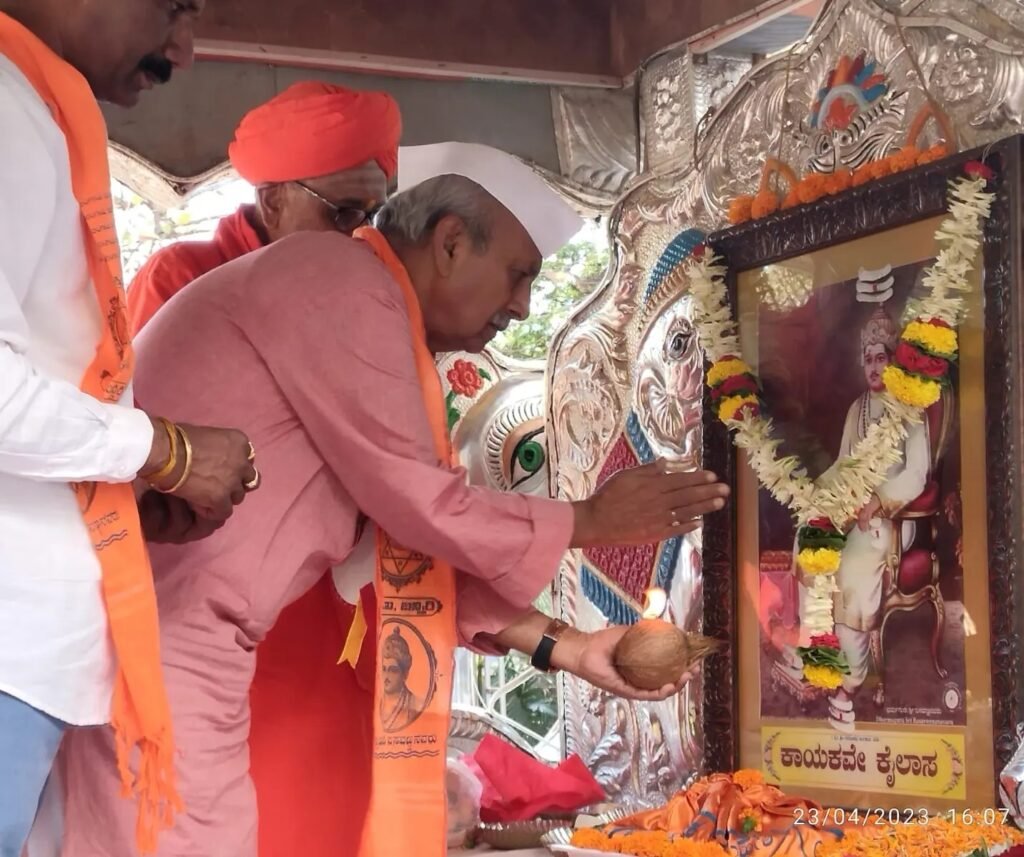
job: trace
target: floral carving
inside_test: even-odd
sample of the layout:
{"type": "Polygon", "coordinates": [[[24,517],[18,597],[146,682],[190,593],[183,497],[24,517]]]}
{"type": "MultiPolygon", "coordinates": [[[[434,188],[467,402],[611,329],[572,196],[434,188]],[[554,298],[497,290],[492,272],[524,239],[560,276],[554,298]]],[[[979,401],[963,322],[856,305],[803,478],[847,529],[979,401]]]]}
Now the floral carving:
{"type": "Polygon", "coordinates": [[[483,385],[483,379],[479,370],[473,363],[465,360],[457,360],[447,374],[447,378],[452,389],[456,394],[471,398],[475,397],[483,385]]]}

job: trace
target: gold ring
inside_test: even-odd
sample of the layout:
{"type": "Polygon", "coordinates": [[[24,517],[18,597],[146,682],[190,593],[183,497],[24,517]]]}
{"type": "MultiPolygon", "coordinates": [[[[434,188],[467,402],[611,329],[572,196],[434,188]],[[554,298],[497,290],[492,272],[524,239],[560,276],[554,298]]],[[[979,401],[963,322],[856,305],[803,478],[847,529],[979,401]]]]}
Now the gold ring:
{"type": "Polygon", "coordinates": [[[252,480],[251,480],[242,484],[246,491],[254,491],[259,487],[261,478],[258,470],[254,465],[253,469],[255,474],[252,480]]]}
{"type": "Polygon", "coordinates": [[[249,450],[247,459],[250,463],[255,460],[256,454],[255,449],[251,441],[248,444],[248,450],[249,450]]]}

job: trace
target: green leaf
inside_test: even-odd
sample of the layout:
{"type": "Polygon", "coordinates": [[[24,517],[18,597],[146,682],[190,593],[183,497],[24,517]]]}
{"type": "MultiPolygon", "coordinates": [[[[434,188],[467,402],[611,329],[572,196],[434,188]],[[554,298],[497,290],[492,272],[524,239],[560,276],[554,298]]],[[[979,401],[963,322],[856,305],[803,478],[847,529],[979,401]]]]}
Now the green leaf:
{"type": "Polygon", "coordinates": [[[802,550],[806,548],[814,549],[825,548],[833,549],[840,552],[845,548],[846,540],[842,535],[833,535],[829,537],[810,538],[804,537],[799,538],[799,548],[802,550]]]}
{"type": "Polygon", "coordinates": [[[834,669],[845,675],[850,674],[850,667],[845,653],[824,646],[798,647],[796,652],[805,665],[822,666],[834,669]]]}
{"type": "Polygon", "coordinates": [[[478,373],[481,378],[487,381],[492,381],[492,376],[484,369],[478,367],[478,373]]]}
{"type": "Polygon", "coordinates": [[[447,413],[449,433],[460,420],[461,416],[458,410],[452,407],[449,407],[447,413]]]}

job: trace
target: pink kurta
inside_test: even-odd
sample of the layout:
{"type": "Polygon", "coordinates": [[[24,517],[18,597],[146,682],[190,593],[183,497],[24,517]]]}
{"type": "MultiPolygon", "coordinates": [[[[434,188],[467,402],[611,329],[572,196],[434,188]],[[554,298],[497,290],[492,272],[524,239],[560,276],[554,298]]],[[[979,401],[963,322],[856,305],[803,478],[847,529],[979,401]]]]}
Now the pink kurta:
{"type": "MultiPolygon", "coordinates": [[[[249,695],[257,647],[280,613],[352,552],[360,509],[399,542],[459,567],[458,627],[463,642],[500,630],[524,612],[553,577],[571,536],[572,516],[569,504],[469,487],[464,474],[438,465],[416,375],[406,312],[398,287],[367,247],[333,232],[294,235],[216,270],[179,294],[151,321],[138,342],[137,398],[144,409],[189,423],[243,427],[256,447],[263,483],[219,533],[193,546],[157,546],[151,550],[160,608],[164,668],[175,721],[180,789],[188,809],[159,844],[162,857],[256,857],[256,799],[248,771],[249,695]]],[[[108,729],[74,734],[67,747],[68,805],[65,857],[127,857],[134,852],[134,809],[120,797],[108,729]]]]}

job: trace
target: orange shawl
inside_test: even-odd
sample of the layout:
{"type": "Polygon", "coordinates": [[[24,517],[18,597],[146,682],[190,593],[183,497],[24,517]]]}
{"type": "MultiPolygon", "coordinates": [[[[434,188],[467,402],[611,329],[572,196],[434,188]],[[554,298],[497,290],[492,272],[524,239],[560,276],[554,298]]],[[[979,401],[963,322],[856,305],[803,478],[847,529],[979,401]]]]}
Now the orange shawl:
{"type": "MultiPolygon", "coordinates": [[[[453,656],[457,641],[455,622],[455,573],[449,564],[398,546],[378,527],[378,553],[376,575],[376,614],[377,672],[374,711],[373,782],[369,815],[364,829],[360,857],[415,854],[419,857],[445,857],[447,829],[446,746],[449,730],[453,656]]],[[[449,463],[452,459],[443,392],[433,356],[428,347],[420,306],[408,273],[383,236],[376,229],[364,228],[355,234],[370,245],[401,288],[408,311],[418,376],[439,462],[449,463]]]]}
{"type": "MultiPolygon", "coordinates": [[[[170,711],[162,679],[156,597],[133,489],[130,484],[87,483],[74,486],[102,571],[102,588],[119,668],[115,682],[110,722],[116,734],[117,760],[126,796],[133,792],[139,797],[138,844],[143,853],[155,850],[157,830],[171,824],[174,810],[181,807],[173,782],[173,748],[170,711]],[[128,762],[134,747],[140,750],[139,772],[134,781],[128,762]]],[[[86,80],[24,26],[0,12],[0,51],[19,68],[46,104],[66,138],[73,191],[81,209],[90,273],[106,326],[95,356],[80,384],[82,391],[106,403],[118,402],[130,383],[134,362],[127,327],[117,233],[114,223],[107,152],[107,133],[103,116],[86,80]]]]}

